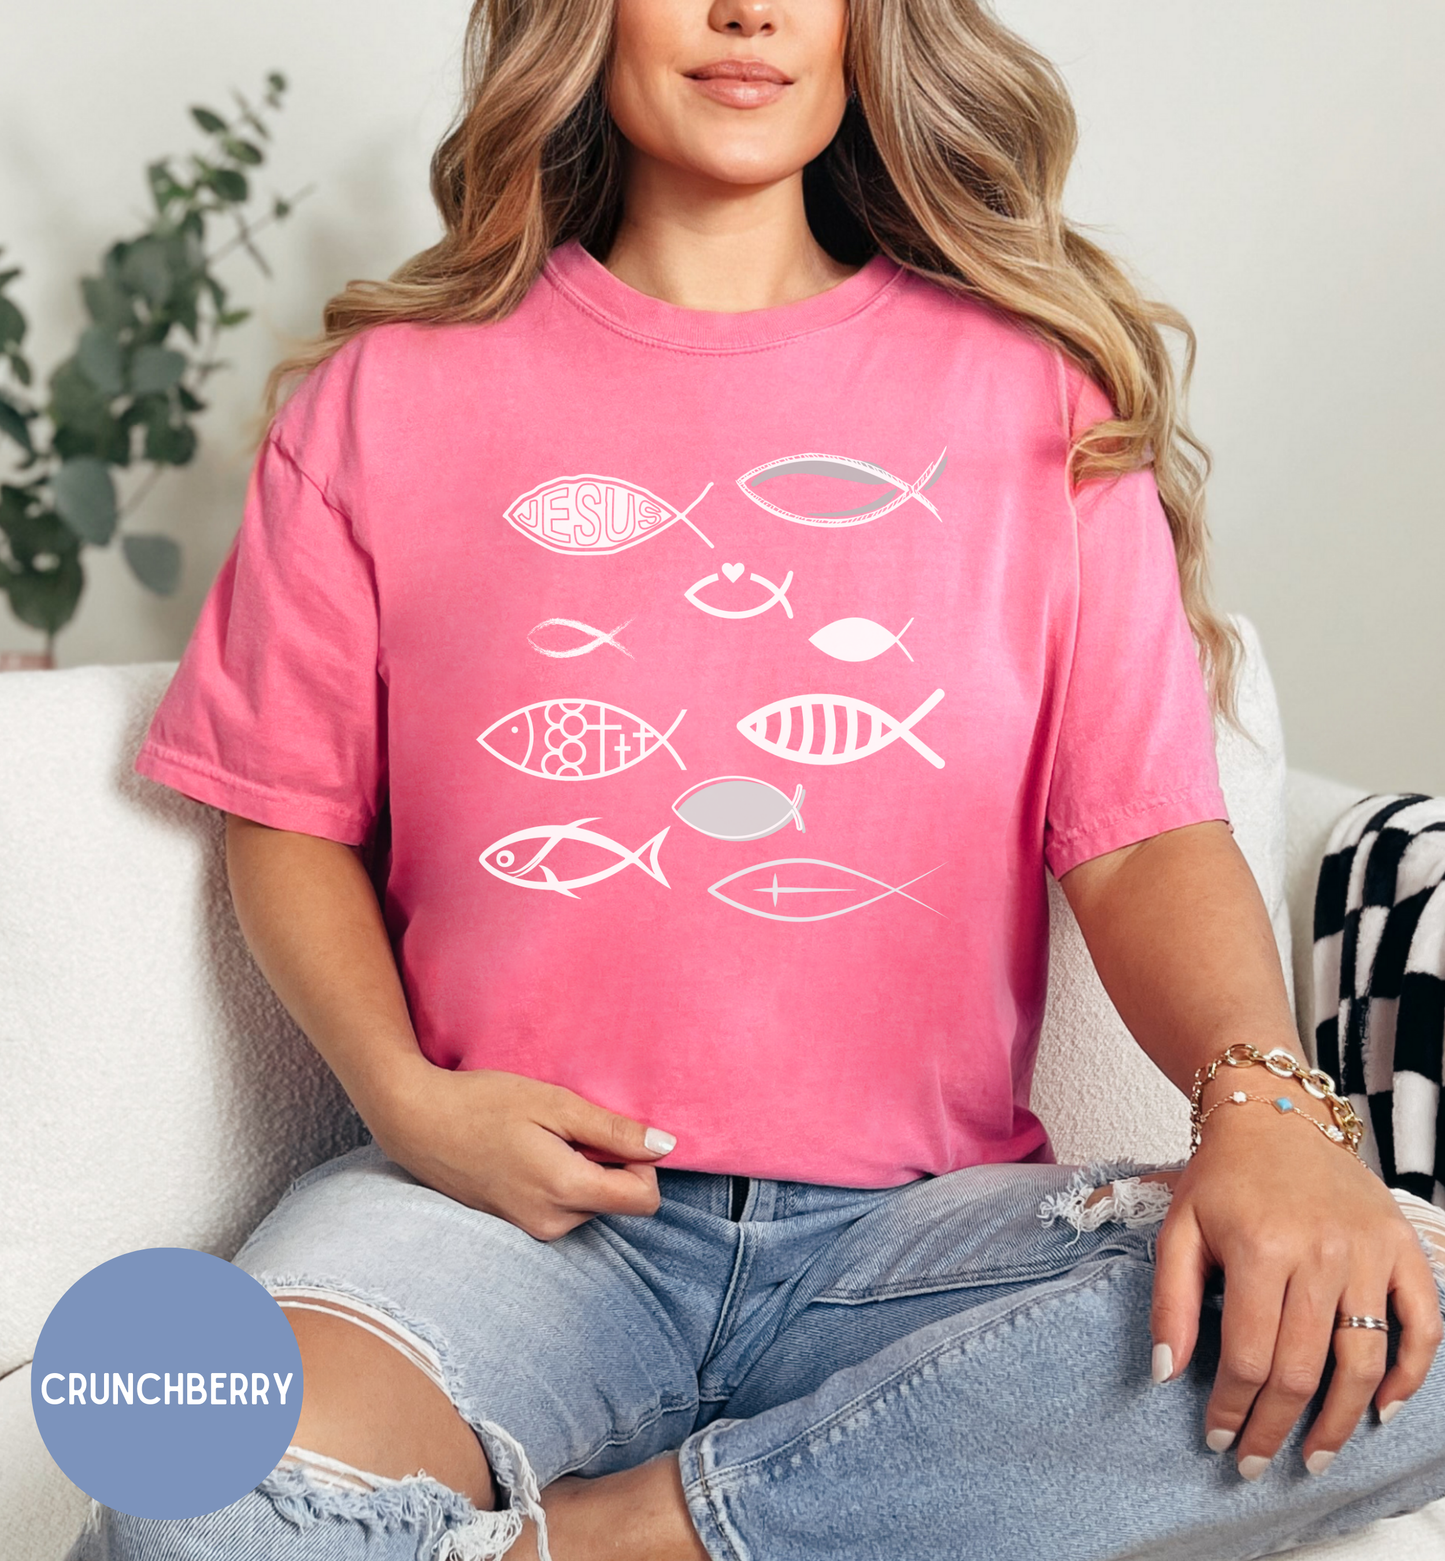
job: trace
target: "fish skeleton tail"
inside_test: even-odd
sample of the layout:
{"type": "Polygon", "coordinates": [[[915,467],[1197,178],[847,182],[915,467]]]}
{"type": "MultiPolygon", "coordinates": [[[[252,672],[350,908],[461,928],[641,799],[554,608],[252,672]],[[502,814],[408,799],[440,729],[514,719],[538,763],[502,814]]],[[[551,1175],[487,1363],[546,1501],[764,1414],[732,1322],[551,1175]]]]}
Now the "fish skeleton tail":
{"type": "Polygon", "coordinates": [[[805,795],[804,788],[799,784],[791,803],[791,813],[796,829],[800,832],[805,832],[806,828],[800,810],[805,795]]]}
{"type": "Polygon", "coordinates": [[[664,886],[671,888],[663,872],[658,859],[660,848],[671,827],[667,826],[631,854],[630,860],[664,886]],[[641,859],[644,852],[649,853],[649,861],[645,862],[641,859]]]}

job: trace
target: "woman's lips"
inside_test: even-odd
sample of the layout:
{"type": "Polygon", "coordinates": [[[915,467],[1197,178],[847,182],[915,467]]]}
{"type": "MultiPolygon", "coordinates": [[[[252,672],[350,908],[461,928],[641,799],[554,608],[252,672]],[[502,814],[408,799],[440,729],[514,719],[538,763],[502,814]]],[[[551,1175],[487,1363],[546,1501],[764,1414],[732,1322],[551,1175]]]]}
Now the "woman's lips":
{"type": "Polygon", "coordinates": [[[701,67],[697,71],[687,73],[687,77],[702,94],[728,106],[743,108],[760,107],[777,100],[791,82],[782,72],[761,62],[724,61],[701,67]]]}

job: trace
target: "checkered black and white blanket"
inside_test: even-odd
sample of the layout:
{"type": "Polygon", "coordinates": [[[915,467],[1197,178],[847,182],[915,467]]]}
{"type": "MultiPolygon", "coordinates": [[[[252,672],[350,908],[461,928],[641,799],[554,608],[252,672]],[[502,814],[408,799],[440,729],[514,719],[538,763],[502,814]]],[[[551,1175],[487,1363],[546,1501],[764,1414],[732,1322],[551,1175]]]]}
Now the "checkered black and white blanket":
{"type": "Polygon", "coordinates": [[[1317,1064],[1333,1076],[1367,1126],[1360,1152],[1388,1183],[1445,1207],[1445,1103],[1441,1103],[1442,1058],[1445,1054],[1445,799],[1411,795],[1362,798],[1334,827],[1321,868],[1315,904],[1313,957],[1317,1064]]]}

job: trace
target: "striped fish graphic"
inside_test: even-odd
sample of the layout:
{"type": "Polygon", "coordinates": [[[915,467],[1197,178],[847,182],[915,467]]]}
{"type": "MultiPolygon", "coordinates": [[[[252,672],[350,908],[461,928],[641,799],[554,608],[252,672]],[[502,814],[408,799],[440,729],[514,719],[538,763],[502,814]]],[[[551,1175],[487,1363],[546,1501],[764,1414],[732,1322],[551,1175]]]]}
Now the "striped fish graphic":
{"type": "Polygon", "coordinates": [[[581,781],[621,773],[663,747],[685,771],[686,765],[668,740],[687,712],[682,709],[664,734],[636,716],[607,704],[585,699],[556,699],[525,706],[495,721],[477,739],[494,757],[524,773],[562,781],[581,781]]]}
{"type": "Polygon", "coordinates": [[[875,464],[853,458],[811,453],[766,462],[737,478],[738,486],[747,497],[769,513],[799,524],[828,527],[858,526],[880,518],[914,498],[940,521],[938,510],[924,495],[943,472],[946,462],[946,447],[917,480],[909,485],[875,464]],[[801,511],[785,507],[760,491],[763,485],[787,477],[825,478],[884,489],[864,502],[839,509],[811,507],[801,511]]]}
{"type": "Polygon", "coordinates": [[[794,762],[815,765],[841,765],[871,756],[900,738],[939,770],[946,762],[911,731],[944,697],[944,691],[938,688],[910,715],[900,722],[875,706],[849,695],[811,694],[787,697],[759,709],[737,721],[737,729],[760,749],[794,762]]]}
{"type": "Polygon", "coordinates": [[[604,835],[582,827],[598,820],[586,817],[568,824],[543,825],[518,830],[491,844],[479,857],[480,864],[495,877],[519,887],[554,892],[576,899],[575,890],[608,879],[633,864],[665,887],[670,887],[657,857],[670,825],[632,852],[604,835]],[[616,859],[596,871],[561,880],[546,859],[565,841],[599,849],[616,859]],[[519,866],[513,847],[536,843],[537,849],[519,866]]]}
{"type": "Polygon", "coordinates": [[[940,868],[935,867],[896,887],[862,872],[816,859],[781,859],[753,865],[728,875],[708,888],[709,894],[748,914],[779,921],[808,922],[837,918],[897,895],[938,915],[943,913],[904,891],[940,868]],[[883,892],[868,894],[870,886],[883,892]],[[814,896],[830,897],[819,901],[814,896]]]}
{"type": "Polygon", "coordinates": [[[805,793],[799,785],[792,798],[769,783],[748,777],[722,776],[699,783],[679,796],[672,804],[673,811],[689,826],[714,839],[739,842],[764,838],[783,828],[791,821],[799,832],[806,830],[800,810],[805,793]]]}
{"type": "Polygon", "coordinates": [[[549,479],[517,498],[505,512],[505,519],[517,530],[550,551],[573,555],[602,556],[623,551],[661,533],[680,520],[711,548],[713,544],[688,517],[714,485],[710,482],[685,510],[678,510],[641,486],[603,476],[584,474],[549,479]]]}

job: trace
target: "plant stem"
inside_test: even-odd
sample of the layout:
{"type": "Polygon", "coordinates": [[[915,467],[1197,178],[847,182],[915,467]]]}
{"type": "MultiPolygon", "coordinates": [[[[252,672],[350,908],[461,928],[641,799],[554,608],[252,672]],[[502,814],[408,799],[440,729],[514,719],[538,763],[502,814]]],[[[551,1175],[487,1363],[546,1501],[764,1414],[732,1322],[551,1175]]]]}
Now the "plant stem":
{"type": "Polygon", "coordinates": [[[118,512],[118,519],[123,519],[134,511],[145,499],[157,484],[166,468],[160,465],[155,465],[147,476],[120,508],[118,512]]]}
{"type": "MultiPolygon", "coordinates": [[[[238,249],[248,245],[252,236],[275,223],[278,220],[274,212],[252,224],[243,227],[243,232],[222,245],[219,249],[205,259],[209,268],[238,249]]],[[[315,191],[316,187],[314,183],[305,187],[293,196],[287,198],[288,204],[293,208],[315,191]]]]}

